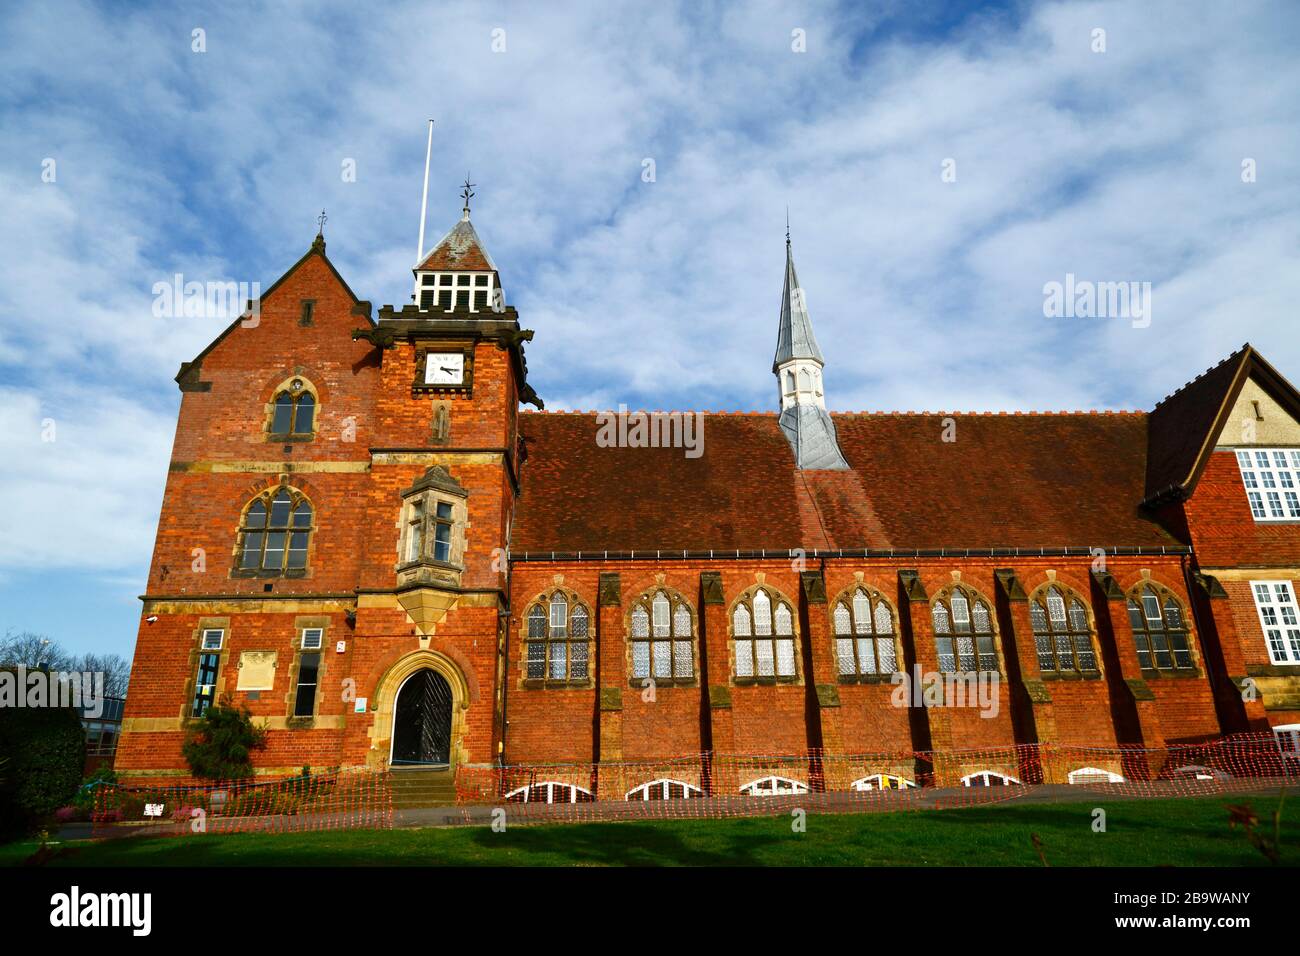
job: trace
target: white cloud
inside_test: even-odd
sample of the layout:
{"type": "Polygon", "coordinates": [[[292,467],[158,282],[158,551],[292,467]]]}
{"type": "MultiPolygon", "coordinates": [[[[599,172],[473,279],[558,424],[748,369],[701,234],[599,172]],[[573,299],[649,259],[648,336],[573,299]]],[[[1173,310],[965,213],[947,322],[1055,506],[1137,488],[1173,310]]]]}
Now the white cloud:
{"type": "Polygon", "coordinates": [[[457,185],[467,168],[479,186],[474,215],[526,325],[538,331],[528,355],[535,386],[552,407],[769,408],[785,207],[791,206],[795,256],[824,352],[831,406],[847,409],[1147,407],[1250,337],[1282,371],[1300,375],[1300,339],[1290,332],[1296,291],[1300,65],[1293,56],[1300,16],[1286,2],[1235,8],[1162,3],[1041,4],[973,20],[950,36],[896,28],[912,4],[868,15],[850,7],[761,5],[715,11],[628,4],[619,9],[465,4],[357,10],[341,4],[122,10],[65,2],[11,8],[0,24],[0,186],[7,224],[0,234],[0,381],[5,429],[0,494],[13,502],[4,539],[34,543],[0,565],[139,568],[151,544],[178,398],[171,378],[226,322],[154,319],[149,289],[179,271],[189,278],[270,283],[305,250],[325,205],[330,255],[360,297],[402,305],[410,289],[426,117],[438,117],[428,231],[435,237],[458,215],[457,185]],[[1041,286],[1064,275],[1154,283],[1155,322],[1143,331],[1114,320],[1044,320],[1041,286]],[[54,500],[93,473],[93,521],[54,500]],[[31,429],[52,409],[62,424],[57,447],[44,447],[31,429]],[[58,159],[58,183],[39,181],[43,157],[58,159]],[[1259,182],[1240,182],[1242,157],[1258,161],[1259,182]],[[208,53],[190,52],[193,27],[207,29],[208,53]],[[1107,29],[1107,53],[1089,51],[1093,27],[1107,29]],[[79,535],[87,554],[69,562],[63,542],[79,535]],[[790,51],[792,28],[807,30],[808,53],[790,51]],[[940,182],[940,162],[957,159],[958,182],[940,182]],[[506,28],[507,53],[491,52],[493,28],[506,28]],[[355,158],[358,182],[342,182],[340,164],[355,158]],[[656,160],[656,182],[640,181],[644,158],[656,160]]]}

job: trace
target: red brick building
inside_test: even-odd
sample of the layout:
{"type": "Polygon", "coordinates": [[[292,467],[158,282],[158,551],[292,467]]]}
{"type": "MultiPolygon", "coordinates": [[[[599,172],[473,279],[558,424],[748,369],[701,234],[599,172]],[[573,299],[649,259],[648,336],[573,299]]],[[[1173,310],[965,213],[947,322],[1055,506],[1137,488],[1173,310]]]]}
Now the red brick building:
{"type": "Polygon", "coordinates": [[[1300,394],[1248,345],[1146,413],[826,413],[820,353],[789,254],[778,331],[779,412],[615,419],[590,413],[519,413],[539,400],[527,382],[524,331],[467,212],[417,268],[414,304],[372,312],[327,259],[323,237],[177,377],[182,398],[116,766],[123,778],[186,777],[181,740],[211,702],[229,697],[269,725],[269,746],[255,758],[260,774],[301,768],[620,763],[696,754],[871,754],[1041,744],[1149,748],[1274,727],[1283,750],[1300,754],[1300,500],[1300,394]],[[895,673],[987,677],[993,708],[898,705],[895,673]]]}

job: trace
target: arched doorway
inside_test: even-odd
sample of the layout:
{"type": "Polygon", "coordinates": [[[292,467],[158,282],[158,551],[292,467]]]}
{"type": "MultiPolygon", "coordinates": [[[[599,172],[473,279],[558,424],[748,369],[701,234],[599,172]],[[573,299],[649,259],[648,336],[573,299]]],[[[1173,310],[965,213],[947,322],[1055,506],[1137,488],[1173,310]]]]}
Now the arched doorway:
{"type": "Polygon", "coordinates": [[[450,763],[453,694],[447,680],[434,669],[420,669],[407,678],[398,691],[394,709],[391,759],[392,766],[444,766],[450,763]]]}

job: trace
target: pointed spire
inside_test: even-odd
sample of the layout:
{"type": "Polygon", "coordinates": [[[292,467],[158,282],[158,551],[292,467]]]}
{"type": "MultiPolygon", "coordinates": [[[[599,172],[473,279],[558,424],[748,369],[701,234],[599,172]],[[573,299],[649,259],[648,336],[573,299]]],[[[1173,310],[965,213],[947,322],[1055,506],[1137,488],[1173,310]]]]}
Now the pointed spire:
{"type": "Polygon", "coordinates": [[[787,221],[785,281],[782,296],[777,345],[773,363],[773,371],[786,362],[797,359],[813,360],[824,366],[825,362],[814,336],[803,290],[799,283],[793,261],[787,221]]]}
{"type": "Polygon", "coordinates": [[[838,445],[835,425],[825,407],[822,374],[825,362],[814,336],[803,290],[799,283],[793,262],[787,209],[786,266],[777,347],[772,369],[777,377],[781,409],[779,424],[791,447],[796,467],[803,470],[845,470],[849,467],[838,445]]]}

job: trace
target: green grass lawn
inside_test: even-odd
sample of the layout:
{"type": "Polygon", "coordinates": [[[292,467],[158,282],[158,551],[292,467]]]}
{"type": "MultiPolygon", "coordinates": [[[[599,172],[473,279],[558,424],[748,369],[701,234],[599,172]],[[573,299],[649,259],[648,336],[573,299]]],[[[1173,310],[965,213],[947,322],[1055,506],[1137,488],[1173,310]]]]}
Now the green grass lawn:
{"type": "MultiPolygon", "coordinates": [[[[359,830],[293,834],[212,834],[63,844],[48,866],[137,866],[540,865],[853,866],[876,865],[968,865],[1041,866],[1030,835],[1037,834],[1051,866],[1248,866],[1268,863],[1239,830],[1229,830],[1226,804],[1250,802],[1270,832],[1276,797],[1234,797],[1036,805],[1004,805],[962,809],[889,813],[808,815],[806,833],[793,833],[790,817],[524,826],[514,826],[499,834],[486,827],[433,829],[359,830]],[[1107,833],[1092,831],[1094,805],[1106,808],[1107,833]]],[[[1285,809],[1281,841],[1284,865],[1300,865],[1300,813],[1285,809]]],[[[19,865],[37,846],[30,842],[0,846],[0,865],[19,865]]]]}

